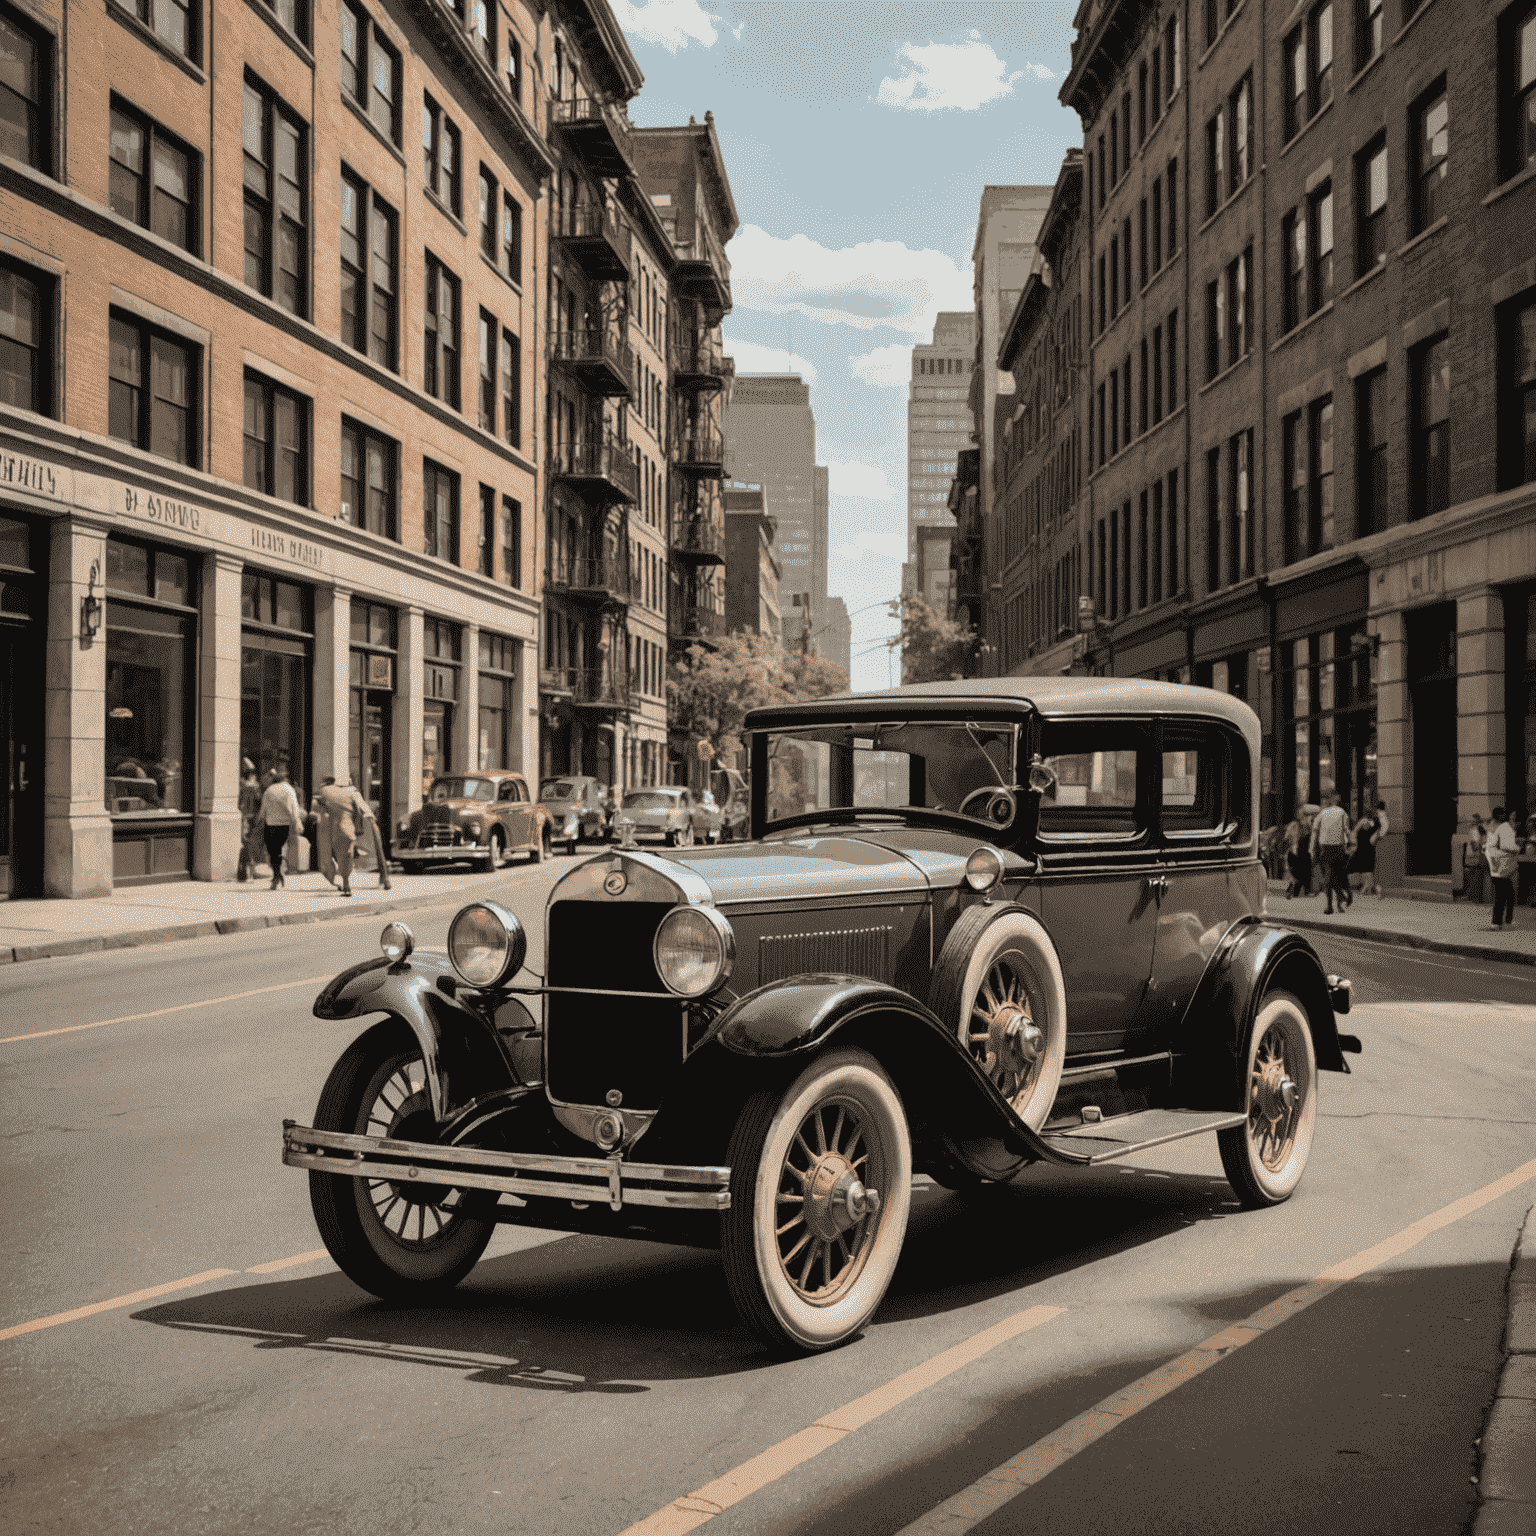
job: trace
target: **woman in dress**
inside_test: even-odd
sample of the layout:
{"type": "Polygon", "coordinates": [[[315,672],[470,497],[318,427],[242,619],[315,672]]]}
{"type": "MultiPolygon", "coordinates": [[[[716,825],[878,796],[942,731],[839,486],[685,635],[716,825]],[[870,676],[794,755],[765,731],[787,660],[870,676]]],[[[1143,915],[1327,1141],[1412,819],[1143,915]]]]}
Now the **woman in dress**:
{"type": "Polygon", "coordinates": [[[1368,811],[1355,825],[1353,830],[1354,850],[1348,861],[1347,873],[1352,876],[1357,874],[1362,878],[1358,890],[1361,895],[1374,893],[1381,894],[1375,880],[1376,846],[1380,833],[1381,824],[1376,811],[1368,811]]]}

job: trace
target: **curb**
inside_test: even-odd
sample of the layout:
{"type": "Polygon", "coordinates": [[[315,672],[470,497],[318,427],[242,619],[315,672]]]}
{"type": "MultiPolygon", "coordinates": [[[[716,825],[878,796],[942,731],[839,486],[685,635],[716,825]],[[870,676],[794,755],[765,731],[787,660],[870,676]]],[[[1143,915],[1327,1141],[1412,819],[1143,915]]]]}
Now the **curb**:
{"type": "Polygon", "coordinates": [[[1530,1453],[1536,1442],[1536,1221],[1536,1205],[1527,1212],[1513,1252],[1507,1287],[1508,1306],[1504,1342],[1506,1356],[1480,1442],[1479,1506],[1471,1528],[1471,1536],[1532,1536],[1536,1531],[1536,1458],[1530,1453]]]}
{"type": "Polygon", "coordinates": [[[1486,944],[1446,942],[1390,929],[1369,927],[1349,922],[1342,923],[1325,921],[1315,918],[1294,918],[1287,913],[1270,908],[1265,915],[1285,926],[1342,935],[1350,937],[1487,961],[1516,964],[1536,967],[1536,953],[1509,950],[1486,944]]]}
{"type": "Polygon", "coordinates": [[[222,918],[124,932],[48,941],[13,947],[0,947],[0,966],[32,960],[78,955],[216,935],[240,933],[273,927],[301,925],[335,919],[375,915],[436,904],[462,897],[464,890],[417,894],[413,897],[370,905],[330,908],[320,911],[222,918]]]}

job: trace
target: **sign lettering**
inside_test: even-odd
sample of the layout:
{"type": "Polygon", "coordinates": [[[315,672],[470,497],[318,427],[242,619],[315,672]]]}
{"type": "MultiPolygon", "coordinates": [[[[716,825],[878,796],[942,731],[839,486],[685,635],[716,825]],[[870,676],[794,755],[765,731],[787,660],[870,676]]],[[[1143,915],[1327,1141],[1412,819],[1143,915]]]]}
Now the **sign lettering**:
{"type": "Polygon", "coordinates": [[[317,569],[323,564],[323,554],[319,547],[293,537],[253,527],[250,531],[250,545],[253,549],[317,569]]]}
{"type": "Polygon", "coordinates": [[[0,484],[13,486],[57,499],[59,495],[54,470],[50,465],[21,455],[6,453],[0,455],[0,484]]]}
{"type": "Polygon", "coordinates": [[[203,514],[201,509],[191,504],[147,493],[141,493],[132,487],[124,487],[124,510],[131,515],[140,516],[169,528],[190,532],[201,532],[203,514]]]}

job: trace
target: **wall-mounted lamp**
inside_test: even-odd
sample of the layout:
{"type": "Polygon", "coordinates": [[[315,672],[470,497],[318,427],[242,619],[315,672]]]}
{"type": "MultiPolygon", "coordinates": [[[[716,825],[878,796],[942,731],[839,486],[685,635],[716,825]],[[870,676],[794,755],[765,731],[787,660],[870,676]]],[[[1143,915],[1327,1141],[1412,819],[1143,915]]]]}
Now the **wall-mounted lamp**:
{"type": "Polygon", "coordinates": [[[101,624],[102,606],[100,599],[95,594],[95,587],[99,579],[100,571],[99,562],[93,562],[88,577],[88,592],[81,600],[80,621],[80,639],[87,644],[99,634],[101,624]]]}

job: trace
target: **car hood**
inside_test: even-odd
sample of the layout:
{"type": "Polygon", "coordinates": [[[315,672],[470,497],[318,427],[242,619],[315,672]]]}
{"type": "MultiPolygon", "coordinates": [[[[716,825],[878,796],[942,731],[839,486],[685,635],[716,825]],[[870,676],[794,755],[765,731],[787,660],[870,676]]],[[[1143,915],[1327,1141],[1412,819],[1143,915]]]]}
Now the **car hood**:
{"type": "Polygon", "coordinates": [[[930,883],[918,861],[863,834],[810,836],[669,852],[665,857],[691,868],[708,886],[718,906],[762,901],[914,893],[926,896],[930,883]]]}
{"type": "Polygon", "coordinates": [[[451,799],[439,802],[432,802],[422,807],[418,813],[427,824],[449,823],[468,816],[487,816],[493,813],[495,808],[493,803],[463,799],[451,799]]]}

